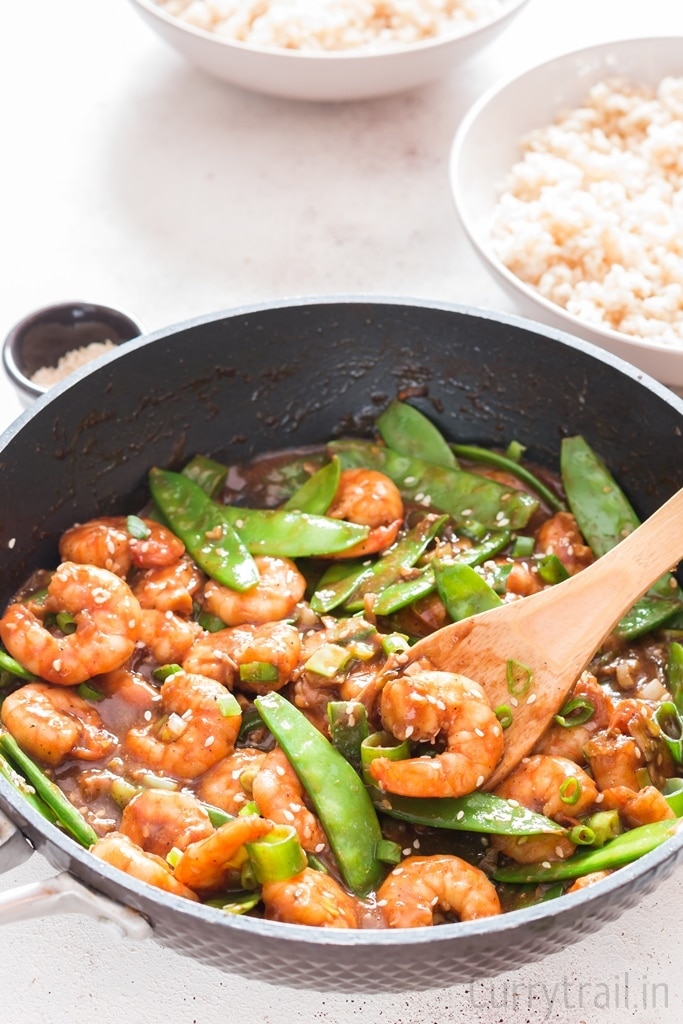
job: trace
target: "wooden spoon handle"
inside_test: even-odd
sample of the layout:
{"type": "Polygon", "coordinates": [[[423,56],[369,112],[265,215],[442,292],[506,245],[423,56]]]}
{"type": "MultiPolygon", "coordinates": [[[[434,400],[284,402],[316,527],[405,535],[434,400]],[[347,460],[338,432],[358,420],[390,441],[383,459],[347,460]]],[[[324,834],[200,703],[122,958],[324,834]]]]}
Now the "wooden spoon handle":
{"type": "MultiPolygon", "coordinates": [[[[637,529],[594,563],[570,579],[528,600],[527,614],[535,632],[549,630],[549,643],[554,647],[554,661],[571,655],[578,648],[596,650],[622,617],[657,580],[676,565],[683,555],[683,488],[662,506],[637,529]],[[581,639],[577,640],[576,626],[581,630],[581,639]]],[[[525,603],[520,601],[520,612],[525,603]]]]}

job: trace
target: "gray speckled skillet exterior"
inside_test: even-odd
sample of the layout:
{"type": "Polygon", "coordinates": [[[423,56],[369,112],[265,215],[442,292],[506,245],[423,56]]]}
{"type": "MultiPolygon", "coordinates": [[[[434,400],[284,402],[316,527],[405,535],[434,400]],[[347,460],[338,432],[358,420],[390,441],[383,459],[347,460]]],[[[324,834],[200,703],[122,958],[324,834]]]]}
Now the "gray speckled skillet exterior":
{"type": "MultiPolygon", "coordinates": [[[[146,498],[146,473],[150,465],[177,466],[198,451],[223,460],[244,459],[260,451],[323,441],[331,436],[365,430],[386,402],[407,389],[447,434],[469,443],[502,444],[514,438],[527,446],[530,459],[556,466],[560,438],[582,432],[609,463],[643,519],[683,484],[683,402],[638,371],[581,341],[514,317],[499,317],[460,307],[394,300],[338,298],[307,300],[213,315],[133,341],[52,390],[8,429],[1,440],[0,602],[3,606],[34,566],[55,564],[57,536],[70,524],[97,514],[118,514],[137,508],[146,498]]],[[[32,811],[0,779],[0,807],[56,868],[71,872],[89,887],[139,911],[151,922],[158,942],[219,968],[280,985],[365,992],[425,989],[490,977],[539,959],[589,935],[636,903],[673,869],[683,854],[683,836],[584,891],[558,901],[484,921],[397,932],[318,930],[226,915],[158,892],[96,861],[32,811]]]]}

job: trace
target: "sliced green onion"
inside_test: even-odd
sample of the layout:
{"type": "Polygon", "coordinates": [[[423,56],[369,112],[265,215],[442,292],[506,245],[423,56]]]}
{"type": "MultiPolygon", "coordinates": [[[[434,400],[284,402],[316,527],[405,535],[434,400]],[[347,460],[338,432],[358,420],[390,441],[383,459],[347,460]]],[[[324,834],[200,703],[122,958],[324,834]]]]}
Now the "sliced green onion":
{"type": "Polygon", "coordinates": [[[537,570],[539,575],[544,582],[553,585],[563,581],[569,578],[569,573],[565,566],[556,554],[552,553],[540,558],[537,564],[537,570]]]}
{"type": "Polygon", "coordinates": [[[183,851],[177,847],[173,847],[166,855],[166,860],[170,867],[174,869],[181,856],[183,851]]]}
{"type": "Polygon", "coordinates": [[[218,617],[202,610],[197,617],[198,624],[206,631],[212,633],[218,632],[226,628],[225,622],[218,617]]]}
{"type": "Polygon", "coordinates": [[[218,697],[216,701],[217,706],[222,717],[227,718],[233,717],[241,715],[242,709],[237,699],[231,692],[226,690],[226,692],[218,697]]]}
{"type": "Polygon", "coordinates": [[[677,765],[683,764],[683,720],[675,704],[668,700],[657,707],[653,715],[653,719],[660,728],[662,738],[677,765]]]}
{"type": "Polygon", "coordinates": [[[513,715],[512,710],[508,704],[498,705],[494,710],[494,713],[498,719],[503,729],[507,729],[512,725],[513,719],[513,715]]]}
{"type": "Polygon", "coordinates": [[[683,779],[676,777],[667,779],[661,790],[667,801],[677,817],[683,816],[683,779]]]}
{"type": "Polygon", "coordinates": [[[351,659],[351,655],[346,648],[334,643],[325,643],[315,650],[305,663],[304,668],[309,671],[327,678],[331,678],[344,668],[351,659]]]}
{"type": "Polygon", "coordinates": [[[260,811],[255,801],[251,800],[244,804],[240,809],[237,816],[239,817],[256,816],[260,816],[260,811]]]}
{"type": "Polygon", "coordinates": [[[77,688],[77,694],[85,700],[97,702],[101,701],[105,699],[105,695],[95,688],[86,683],[82,683],[77,688]]]}
{"type": "Polygon", "coordinates": [[[254,875],[259,884],[286,879],[298,874],[307,866],[307,860],[296,831],[292,826],[276,825],[271,831],[257,841],[245,844],[254,875]]]}
{"type": "Polygon", "coordinates": [[[126,531],[134,538],[140,540],[145,540],[149,538],[151,533],[149,528],[141,518],[135,515],[128,515],[126,519],[126,531]]]}
{"type": "Polygon", "coordinates": [[[512,556],[516,558],[527,557],[531,556],[533,553],[535,545],[535,538],[531,536],[519,535],[515,539],[512,549],[512,556]]]}
{"type": "Polygon", "coordinates": [[[513,659],[508,659],[506,667],[508,692],[512,695],[517,697],[526,694],[530,687],[532,679],[532,673],[530,668],[513,659]]]}
{"type": "Polygon", "coordinates": [[[666,668],[666,673],[667,685],[673,697],[673,701],[680,713],[683,712],[683,645],[677,641],[672,641],[669,646],[669,650],[666,668]]]}
{"type": "Polygon", "coordinates": [[[256,661],[254,662],[240,664],[239,669],[239,676],[241,681],[246,682],[275,682],[278,678],[278,671],[277,666],[268,662],[256,661]]]}
{"type": "Polygon", "coordinates": [[[228,813],[221,808],[203,802],[203,806],[207,813],[211,823],[216,829],[234,819],[235,816],[228,813]]]}
{"type": "Polygon", "coordinates": [[[554,721],[559,725],[565,728],[572,728],[585,723],[591,719],[595,712],[595,706],[587,697],[577,697],[570,699],[554,717],[554,721]]]}
{"type": "Polygon", "coordinates": [[[570,776],[565,778],[559,788],[559,795],[561,800],[568,805],[574,805],[579,801],[582,790],[581,784],[579,780],[576,776],[570,776]]]}
{"type": "Polygon", "coordinates": [[[399,844],[390,840],[382,839],[377,842],[375,849],[376,858],[384,863],[393,864],[399,864],[402,858],[402,850],[399,844]]]}
{"type": "Polygon", "coordinates": [[[520,462],[526,450],[526,446],[517,441],[513,440],[508,444],[505,455],[507,459],[516,463],[520,462]]]}
{"type": "Polygon", "coordinates": [[[117,778],[111,783],[110,794],[111,798],[118,807],[123,808],[140,792],[140,789],[131,783],[121,778],[117,778]]]}
{"type": "Polygon", "coordinates": [[[364,777],[367,784],[373,786],[377,785],[369,772],[369,765],[376,758],[387,758],[391,760],[402,760],[407,759],[412,755],[409,740],[399,741],[392,734],[386,731],[379,731],[369,735],[361,744],[361,763],[364,777]]]}
{"type": "Polygon", "coordinates": [[[572,843],[576,845],[587,846],[595,846],[595,833],[591,828],[584,824],[580,824],[571,828],[569,834],[569,838],[572,843]]]}
{"type": "Polygon", "coordinates": [[[596,812],[585,819],[584,824],[587,827],[593,832],[594,838],[592,845],[596,847],[602,846],[607,842],[613,839],[623,831],[619,814],[617,810],[610,810],[596,812]]]}
{"type": "Polygon", "coordinates": [[[209,900],[205,901],[205,905],[214,907],[226,913],[238,915],[247,913],[256,907],[260,901],[260,892],[240,892],[229,896],[213,898],[209,900]]]}
{"type": "Polygon", "coordinates": [[[55,615],[55,621],[59,629],[65,636],[75,633],[77,628],[77,623],[75,617],[71,614],[67,612],[60,612],[55,615]]]}
{"type": "Polygon", "coordinates": [[[182,667],[177,664],[167,664],[165,665],[159,666],[153,670],[152,675],[155,680],[163,683],[167,678],[176,673],[183,671],[182,667]]]}
{"type": "Polygon", "coordinates": [[[148,789],[154,789],[174,792],[178,790],[179,786],[176,780],[168,777],[158,776],[152,773],[147,773],[141,777],[141,785],[148,789]]]}
{"type": "Polygon", "coordinates": [[[35,677],[30,671],[26,669],[14,658],[4,651],[0,650],[0,670],[4,671],[27,681],[32,681],[35,677]]]}
{"type": "Polygon", "coordinates": [[[381,645],[384,652],[387,656],[394,654],[406,652],[410,649],[410,644],[408,636],[402,633],[394,632],[394,633],[383,635],[381,639],[381,645]]]}

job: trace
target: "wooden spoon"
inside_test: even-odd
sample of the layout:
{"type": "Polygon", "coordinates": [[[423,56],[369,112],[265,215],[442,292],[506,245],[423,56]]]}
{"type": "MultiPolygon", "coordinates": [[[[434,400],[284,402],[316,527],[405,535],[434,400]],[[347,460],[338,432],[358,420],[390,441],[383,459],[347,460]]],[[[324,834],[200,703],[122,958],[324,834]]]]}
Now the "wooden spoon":
{"type": "Polygon", "coordinates": [[[512,724],[505,730],[505,753],[485,788],[494,788],[530,751],[565,702],[572,687],[619,620],[656,581],[683,558],[683,492],[682,488],[645,522],[601,558],[571,578],[541,592],[449,625],[418,641],[410,650],[408,663],[426,668],[460,673],[482,684],[493,708],[508,704],[513,714],[512,724]],[[508,668],[516,679],[512,689],[525,692],[513,695],[508,680],[508,668]]]}

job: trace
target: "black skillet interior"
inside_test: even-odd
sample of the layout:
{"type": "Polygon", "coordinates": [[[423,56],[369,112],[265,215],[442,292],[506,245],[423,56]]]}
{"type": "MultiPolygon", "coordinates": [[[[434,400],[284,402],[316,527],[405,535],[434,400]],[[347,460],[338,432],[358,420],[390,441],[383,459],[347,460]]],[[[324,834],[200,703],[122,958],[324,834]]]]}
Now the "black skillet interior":
{"type": "MultiPolygon", "coordinates": [[[[683,484],[681,452],[682,402],[641,373],[583,343],[516,318],[495,318],[459,307],[372,300],[317,300],[209,317],[132,342],[55,389],[6,432],[0,450],[3,501],[0,528],[0,605],[34,568],[56,562],[56,538],[68,525],[94,515],[134,511],[146,501],[146,472],[151,465],[177,466],[198,451],[226,461],[244,459],[257,452],[318,442],[339,434],[364,432],[391,397],[409,395],[452,439],[499,446],[515,439],[527,446],[530,458],[556,467],[561,436],[581,432],[606,460],[644,518],[683,484]]],[[[0,805],[57,867],[70,869],[85,882],[148,915],[161,942],[220,967],[286,985],[344,987],[355,991],[425,988],[496,974],[554,951],[617,916],[673,868],[683,845],[675,839],[671,857],[653,855],[558,905],[468,924],[418,930],[422,934],[324,935],[299,927],[237,919],[161,894],[98,863],[20,804],[6,785],[0,783],[0,805]],[[378,969],[366,978],[368,955],[378,969]]]]}

